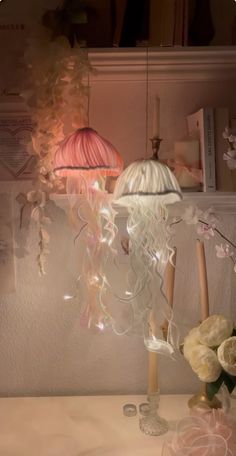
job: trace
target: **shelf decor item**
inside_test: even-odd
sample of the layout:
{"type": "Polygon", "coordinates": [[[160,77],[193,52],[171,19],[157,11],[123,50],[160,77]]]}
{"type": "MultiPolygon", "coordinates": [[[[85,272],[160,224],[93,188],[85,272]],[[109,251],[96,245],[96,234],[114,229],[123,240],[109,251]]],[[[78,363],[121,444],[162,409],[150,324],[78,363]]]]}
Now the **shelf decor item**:
{"type": "Polygon", "coordinates": [[[192,46],[205,46],[209,45],[214,36],[215,31],[212,17],[211,8],[211,4],[210,0],[196,0],[195,3],[195,8],[194,15],[191,25],[190,23],[189,36],[189,40],[190,40],[189,44],[192,46]]]}
{"type": "Polygon", "coordinates": [[[199,140],[192,138],[187,138],[175,142],[174,147],[174,159],[169,159],[167,164],[174,169],[174,173],[178,181],[181,188],[187,190],[198,191],[202,189],[202,184],[203,176],[202,169],[200,168],[199,145],[199,140]]]}

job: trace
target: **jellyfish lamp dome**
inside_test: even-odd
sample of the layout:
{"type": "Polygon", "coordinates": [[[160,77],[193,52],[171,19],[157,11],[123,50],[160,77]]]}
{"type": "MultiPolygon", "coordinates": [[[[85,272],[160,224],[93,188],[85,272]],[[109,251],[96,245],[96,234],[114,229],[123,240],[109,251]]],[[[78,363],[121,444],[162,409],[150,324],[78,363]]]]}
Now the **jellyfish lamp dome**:
{"type": "Polygon", "coordinates": [[[110,142],[102,137],[93,129],[89,127],[85,127],[77,130],[62,142],[55,155],[54,162],[54,171],[56,175],[64,177],[75,177],[78,181],[78,185],[77,189],[78,193],[83,193],[83,186],[84,180],[85,178],[88,186],[98,179],[108,176],[117,176],[123,171],[123,161],[117,150],[115,148],[110,142]]]}
{"type": "Polygon", "coordinates": [[[118,178],[115,188],[114,195],[114,199],[117,204],[129,207],[141,200],[148,205],[154,202],[165,205],[174,203],[182,199],[181,191],[178,183],[174,175],[167,166],[154,159],[146,159],[138,160],[129,165],[118,178]]]}

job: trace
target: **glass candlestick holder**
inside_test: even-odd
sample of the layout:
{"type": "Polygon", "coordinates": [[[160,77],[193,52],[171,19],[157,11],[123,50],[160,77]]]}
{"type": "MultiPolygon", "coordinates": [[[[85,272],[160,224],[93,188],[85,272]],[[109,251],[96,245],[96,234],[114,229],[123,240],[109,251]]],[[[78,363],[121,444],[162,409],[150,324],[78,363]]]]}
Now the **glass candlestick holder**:
{"type": "Polygon", "coordinates": [[[145,415],[140,417],[139,423],[141,431],[146,434],[152,436],[158,436],[163,434],[167,432],[169,428],[167,421],[163,418],[159,416],[158,411],[160,399],[160,394],[159,390],[154,393],[149,393],[147,399],[149,403],[149,410],[145,415]]]}

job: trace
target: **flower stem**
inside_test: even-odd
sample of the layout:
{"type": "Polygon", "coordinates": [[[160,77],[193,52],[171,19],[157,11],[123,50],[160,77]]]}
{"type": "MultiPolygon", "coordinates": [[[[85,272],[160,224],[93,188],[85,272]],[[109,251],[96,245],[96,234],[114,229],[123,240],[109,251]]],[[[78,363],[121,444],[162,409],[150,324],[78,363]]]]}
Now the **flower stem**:
{"type": "MultiPolygon", "coordinates": [[[[236,245],[225,236],[219,229],[215,228],[213,228],[216,233],[220,236],[233,247],[236,248],[236,245]]],[[[204,225],[209,227],[209,224],[208,223],[201,220],[198,221],[203,224],[204,224],[204,225]]]]}

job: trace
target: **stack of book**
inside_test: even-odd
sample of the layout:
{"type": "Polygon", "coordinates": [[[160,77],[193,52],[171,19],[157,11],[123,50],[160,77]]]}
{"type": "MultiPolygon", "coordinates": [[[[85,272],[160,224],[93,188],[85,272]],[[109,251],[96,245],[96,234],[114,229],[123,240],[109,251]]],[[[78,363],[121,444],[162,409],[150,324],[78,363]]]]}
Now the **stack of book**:
{"type": "Polygon", "coordinates": [[[222,134],[227,126],[234,122],[230,120],[229,109],[226,107],[203,107],[196,112],[187,116],[187,125],[189,137],[198,138],[200,146],[200,157],[201,167],[203,171],[203,191],[208,192],[220,191],[223,192],[227,191],[232,192],[236,191],[236,173],[228,168],[227,163],[223,158],[225,152],[226,154],[228,147],[227,143],[222,134]]]}

